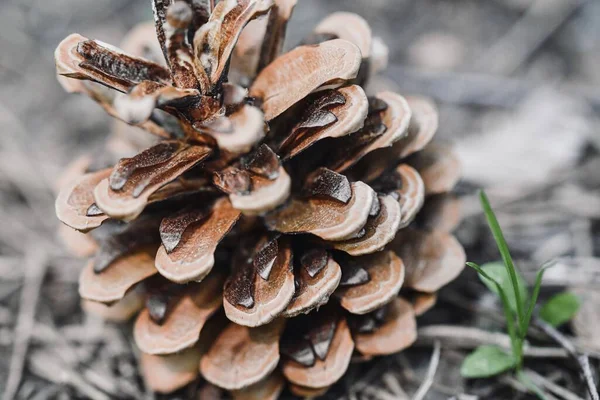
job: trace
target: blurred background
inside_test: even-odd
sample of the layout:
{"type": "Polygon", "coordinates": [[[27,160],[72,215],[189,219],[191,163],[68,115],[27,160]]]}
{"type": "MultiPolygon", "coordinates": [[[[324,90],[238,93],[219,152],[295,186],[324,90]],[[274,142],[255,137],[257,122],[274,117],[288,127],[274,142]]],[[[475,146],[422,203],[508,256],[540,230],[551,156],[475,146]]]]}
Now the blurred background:
{"type": "MultiPolygon", "coordinates": [[[[565,287],[575,288],[584,298],[585,323],[566,330],[580,346],[598,357],[600,348],[600,224],[600,1],[590,0],[300,0],[289,27],[287,47],[295,45],[328,13],[343,9],[361,14],[390,48],[390,66],[377,84],[407,94],[422,94],[434,98],[441,112],[439,138],[454,145],[463,164],[464,178],[458,189],[465,219],[456,233],[467,249],[469,260],[484,262],[498,258],[475,196],[476,188],[486,187],[496,209],[515,257],[530,282],[541,262],[558,257],[560,264],[545,275],[544,296],[565,287]]],[[[74,157],[98,148],[115,126],[101,108],[85,97],[65,94],[55,79],[53,52],[60,40],[73,31],[115,45],[135,23],[152,19],[150,0],[0,0],[0,305],[0,392],[4,399],[149,398],[137,375],[136,358],[126,328],[108,325],[85,316],[80,309],[76,283],[82,262],[67,256],[56,234],[58,223],[54,215],[54,190],[60,171],[74,157]]],[[[428,399],[504,399],[524,396],[513,382],[464,382],[457,373],[466,350],[479,343],[461,343],[440,332],[420,335],[418,348],[351,370],[348,378],[328,395],[332,398],[390,399],[413,393],[424,380],[434,338],[442,343],[442,357],[428,399]]],[[[470,270],[441,294],[438,307],[419,326],[458,324],[476,333],[499,327],[494,298],[485,292],[470,270]]],[[[576,367],[552,358],[533,358],[535,368],[584,399],[576,367]]],[[[190,398],[186,391],[178,398],[190,398]]]]}

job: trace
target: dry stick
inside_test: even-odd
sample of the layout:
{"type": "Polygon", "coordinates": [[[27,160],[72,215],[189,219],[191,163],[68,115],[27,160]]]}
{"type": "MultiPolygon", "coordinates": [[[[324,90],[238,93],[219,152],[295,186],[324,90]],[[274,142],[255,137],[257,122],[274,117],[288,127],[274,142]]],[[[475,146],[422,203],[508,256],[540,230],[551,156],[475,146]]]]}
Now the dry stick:
{"type": "Polygon", "coordinates": [[[370,385],[369,385],[363,389],[362,393],[363,393],[372,397],[378,400],[399,400],[399,398],[378,387],[370,385]]]}
{"type": "MultiPolygon", "coordinates": [[[[505,349],[510,349],[510,339],[508,335],[502,333],[490,332],[481,329],[449,325],[431,325],[419,329],[416,345],[429,345],[436,340],[440,340],[444,346],[465,349],[472,349],[482,345],[495,345],[505,349]]],[[[568,353],[565,349],[553,347],[537,347],[525,345],[524,350],[524,356],[539,358],[568,358],[568,353]]]]}
{"type": "MultiPolygon", "coordinates": [[[[401,373],[404,378],[405,379],[415,384],[422,384],[422,382],[419,378],[410,367],[406,358],[401,352],[397,357],[398,362],[401,367],[401,373]]],[[[465,393],[457,393],[457,388],[453,388],[436,382],[433,382],[432,386],[436,391],[449,396],[471,396],[465,393]]],[[[450,349],[446,352],[451,358],[454,352],[450,349]]],[[[463,353],[459,355],[461,361],[464,357],[463,353]]]]}
{"type": "Polygon", "coordinates": [[[423,400],[432,386],[439,363],[440,359],[441,347],[440,341],[436,340],[434,343],[434,347],[431,358],[429,367],[428,368],[425,379],[422,384],[414,395],[413,400],[423,400]]]}
{"type": "Polygon", "coordinates": [[[396,376],[388,371],[383,375],[382,380],[392,393],[399,399],[408,399],[408,395],[406,393],[402,388],[396,376]]]}
{"type": "MultiPolygon", "coordinates": [[[[128,336],[127,341],[130,347],[130,350],[136,360],[136,364],[138,368],[138,372],[141,368],[141,355],[139,350],[132,337],[128,336]]],[[[155,396],[153,391],[146,380],[142,379],[144,389],[143,398],[149,400],[154,400],[155,396]]]]}
{"type": "Polygon", "coordinates": [[[38,350],[30,356],[30,368],[32,373],[45,379],[52,382],[71,385],[87,398],[94,400],[110,400],[110,397],[89,383],[75,371],[59,361],[59,357],[55,354],[45,350],[38,350]]]}
{"type": "Polygon", "coordinates": [[[589,394],[593,400],[600,400],[599,394],[595,384],[593,375],[590,367],[588,355],[585,354],[581,355],[577,354],[576,348],[566,337],[553,327],[545,322],[538,318],[534,318],[534,324],[540,328],[567,351],[569,355],[577,361],[583,373],[589,394]]]}
{"type": "Polygon", "coordinates": [[[525,373],[529,376],[531,380],[539,386],[546,388],[549,391],[561,397],[566,400],[584,400],[575,394],[559,385],[556,384],[550,380],[540,375],[536,372],[532,370],[526,370],[525,373]]]}
{"type": "MultiPolygon", "coordinates": [[[[515,378],[511,375],[504,374],[498,379],[502,382],[510,386],[514,389],[522,393],[527,394],[532,392],[525,384],[515,378]]],[[[558,400],[556,397],[546,392],[542,392],[547,400],[558,400]]]]}
{"type": "MultiPolygon", "coordinates": [[[[440,294],[440,298],[452,304],[478,314],[495,322],[504,323],[505,320],[502,314],[493,308],[481,305],[475,306],[467,301],[455,292],[446,292],[440,294]]],[[[586,343],[576,338],[565,336],[575,347],[578,352],[585,353],[594,358],[600,358],[600,351],[586,343]]],[[[536,339],[545,340],[547,339],[547,335],[539,328],[531,324],[528,331],[528,336],[536,339]]],[[[557,267],[555,266],[547,271],[544,276],[544,281],[546,281],[549,274],[556,272],[557,267]]],[[[565,277],[569,274],[562,275],[561,273],[560,277],[565,277]]],[[[553,279],[557,282],[561,281],[557,278],[553,279]]],[[[598,267],[600,268],[600,263],[598,263],[598,267]]],[[[562,283],[560,286],[564,286],[562,283]]]]}
{"type": "Polygon", "coordinates": [[[15,332],[15,340],[11,357],[8,377],[3,395],[3,400],[11,400],[16,396],[20,383],[29,345],[29,341],[35,321],[35,314],[43,281],[47,270],[46,255],[44,251],[39,249],[34,242],[25,248],[30,249],[25,258],[25,280],[21,293],[19,310],[15,332]]]}

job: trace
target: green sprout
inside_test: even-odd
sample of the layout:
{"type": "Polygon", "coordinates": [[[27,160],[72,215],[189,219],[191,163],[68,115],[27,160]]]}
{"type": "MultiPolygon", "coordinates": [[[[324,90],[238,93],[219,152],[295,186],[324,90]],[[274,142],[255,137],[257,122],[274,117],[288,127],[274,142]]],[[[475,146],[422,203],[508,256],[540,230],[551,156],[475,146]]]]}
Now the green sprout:
{"type": "MultiPolygon", "coordinates": [[[[510,354],[498,346],[483,345],[479,347],[466,357],[461,368],[462,376],[468,378],[482,378],[494,376],[508,371],[513,370],[520,381],[540,398],[544,399],[543,393],[528,380],[522,372],[523,364],[523,349],[528,331],[538,298],[544,273],[552,264],[546,264],[538,271],[531,295],[530,295],[524,280],[515,266],[501,228],[494,212],[485,193],[480,191],[480,201],[490,228],[502,258],[502,262],[487,263],[482,266],[467,261],[467,265],[477,271],[481,280],[489,289],[500,297],[505,317],[508,334],[510,338],[511,350],[510,354]]],[[[562,294],[552,299],[542,310],[540,317],[554,325],[566,322],[578,311],[579,304],[574,296],[569,294],[562,294]]]]}

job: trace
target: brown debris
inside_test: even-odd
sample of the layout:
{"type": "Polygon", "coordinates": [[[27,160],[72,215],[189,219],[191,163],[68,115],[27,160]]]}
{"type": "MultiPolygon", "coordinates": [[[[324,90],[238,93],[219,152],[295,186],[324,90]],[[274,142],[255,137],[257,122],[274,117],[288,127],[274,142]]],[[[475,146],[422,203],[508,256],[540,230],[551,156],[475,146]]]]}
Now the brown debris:
{"type": "MultiPolygon", "coordinates": [[[[403,261],[391,251],[384,251],[377,253],[348,259],[347,262],[355,263],[368,271],[370,278],[369,282],[352,286],[341,287],[336,290],[335,295],[340,301],[341,306],[354,314],[366,314],[382,306],[390,301],[397,295],[404,282],[405,276],[405,267],[403,261]]],[[[343,271],[345,267],[345,262],[339,259],[343,271]]]]}
{"type": "Polygon", "coordinates": [[[185,288],[182,298],[177,301],[163,323],[159,325],[152,320],[148,309],[143,310],[136,320],[133,333],[136,344],[144,353],[157,355],[162,354],[172,354],[194,345],[198,340],[205,323],[222,304],[222,294],[221,290],[223,279],[221,274],[212,274],[199,284],[191,285],[185,288]]]}
{"type": "Polygon", "coordinates": [[[361,182],[354,182],[352,186],[353,196],[347,205],[334,200],[315,198],[311,198],[307,200],[294,199],[286,206],[271,213],[266,216],[265,222],[269,228],[284,233],[311,233],[326,240],[342,240],[355,234],[363,228],[367,220],[374,199],[373,190],[367,185],[361,182]]]}
{"type": "Polygon", "coordinates": [[[187,226],[183,232],[179,241],[170,253],[163,244],[156,255],[156,268],[161,275],[174,282],[183,283],[194,280],[201,281],[212,269],[215,262],[214,254],[218,244],[239,219],[240,213],[232,207],[230,202],[225,198],[221,198],[214,203],[208,217],[187,226]]]}
{"type": "Polygon", "coordinates": [[[209,351],[202,359],[200,363],[200,372],[206,380],[220,387],[230,390],[239,390],[250,386],[259,382],[265,378],[276,368],[279,361],[279,341],[284,325],[284,320],[276,320],[269,324],[255,328],[250,328],[232,323],[221,333],[209,351]]]}
{"type": "Polygon", "coordinates": [[[342,40],[332,40],[316,46],[301,46],[281,56],[263,70],[257,77],[250,90],[250,95],[263,100],[263,109],[265,113],[265,119],[269,121],[276,117],[300,100],[315,90],[341,86],[344,82],[355,78],[360,66],[361,58],[359,49],[349,42],[342,40]],[[302,59],[302,63],[297,62],[302,59]]]}
{"type": "Polygon", "coordinates": [[[417,337],[416,321],[414,312],[410,303],[400,298],[395,298],[387,307],[385,318],[383,324],[371,333],[358,333],[354,334],[354,338],[356,349],[364,355],[375,356],[397,353],[413,344],[417,337]]]}

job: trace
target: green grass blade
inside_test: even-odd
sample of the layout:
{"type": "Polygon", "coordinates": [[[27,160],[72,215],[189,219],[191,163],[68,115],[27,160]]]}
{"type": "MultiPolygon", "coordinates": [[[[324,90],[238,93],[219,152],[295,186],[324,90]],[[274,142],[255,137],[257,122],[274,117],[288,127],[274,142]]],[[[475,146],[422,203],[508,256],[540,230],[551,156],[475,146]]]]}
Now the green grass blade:
{"type": "Polygon", "coordinates": [[[505,292],[500,284],[483,270],[477,263],[467,262],[466,264],[477,271],[481,275],[496,285],[502,303],[506,321],[508,333],[511,341],[511,347],[513,355],[516,359],[517,365],[521,365],[520,349],[518,349],[519,345],[519,338],[514,325],[514,316],[511,309],[509,300],[505,292]]]}
{"type": "Polygon", "coordinates": [[[554,263],[550,263],[542,266],[536,275],[536,280],[534,285],[533,290],[525,316],[524,315],[523,325],[525,329],[523,336],[525,335],[530,324],[533,313],[540,291],[544,272],[550,267],[554,266],[554,263]]]}
{"type": "Polygon", "coordinates": [[[480,193],[480,201],[485,213],[487,221],[508,272],[510,277],[515,294],[515,298],[517,303],[517,318],[519,325],[519,330],[522,335],[525,330],[523,325],[524,315],[523,305],[519,289],[515,267],[507,244],[498,221],[487,197],[483,189],[480,193]]]}

